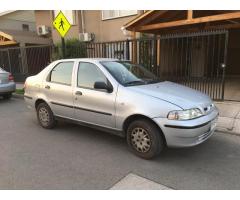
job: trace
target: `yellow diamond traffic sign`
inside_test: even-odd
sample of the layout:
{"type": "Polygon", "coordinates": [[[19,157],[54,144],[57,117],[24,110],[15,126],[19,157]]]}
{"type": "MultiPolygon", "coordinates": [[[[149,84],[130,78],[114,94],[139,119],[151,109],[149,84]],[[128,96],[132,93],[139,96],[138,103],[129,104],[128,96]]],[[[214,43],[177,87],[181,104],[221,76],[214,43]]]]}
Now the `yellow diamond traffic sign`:
{"type": "Polygon", "coordinates": [[[53,26],[54,26],[61,36],[62,37],[64,37],[71,27],[71,25],[67,19],[61,11],[60,11],[53,22],[53,26]]]}

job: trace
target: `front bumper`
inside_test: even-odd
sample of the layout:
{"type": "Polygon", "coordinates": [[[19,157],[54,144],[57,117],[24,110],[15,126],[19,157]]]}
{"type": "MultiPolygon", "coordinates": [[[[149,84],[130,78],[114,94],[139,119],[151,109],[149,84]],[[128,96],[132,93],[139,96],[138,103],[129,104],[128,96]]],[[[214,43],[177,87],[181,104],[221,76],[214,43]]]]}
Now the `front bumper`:
{"type": "Polygon", "coordinates": [[[5,84],[0,84],[0,94],[3,94],[15,92],[16,88],[16,84],[14,82],[10,82],[5,84]]]}
{"type": "Polygon", "coordinates": [[[218,115],[218,110],[216,109],[215,108],[212,112],[207,115],[201,117],[196,119],[183,121],[171,120],[166,119],[168,118],[155,118],[153,119],[159,126],[161,128],[166,139],[167,146],[172,147],[189,147],[197,145],[207,140],[214,132],[216,128],[216,123],[218,115]]]}

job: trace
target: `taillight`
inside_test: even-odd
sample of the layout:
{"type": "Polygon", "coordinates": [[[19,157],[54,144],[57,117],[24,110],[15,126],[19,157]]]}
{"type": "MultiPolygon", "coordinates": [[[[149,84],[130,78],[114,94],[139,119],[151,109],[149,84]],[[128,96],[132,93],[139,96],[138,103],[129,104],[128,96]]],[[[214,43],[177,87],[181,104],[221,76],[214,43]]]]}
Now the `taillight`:
{"type": "Polygon", "coordinates": [[[13,78],[12,74],[9,74],[8,80],[10,81],[14,81],[14,76],[13,78]]]}

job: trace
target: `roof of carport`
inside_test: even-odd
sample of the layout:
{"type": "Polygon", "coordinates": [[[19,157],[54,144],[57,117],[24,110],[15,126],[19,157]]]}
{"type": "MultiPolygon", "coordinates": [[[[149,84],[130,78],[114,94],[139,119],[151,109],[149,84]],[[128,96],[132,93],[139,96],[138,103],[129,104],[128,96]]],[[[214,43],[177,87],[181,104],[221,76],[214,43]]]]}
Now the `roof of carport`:
{"type": "Polygon", "coordinates": [[[218,29],[240,28],[240,11],[198,11],[200,10],[195,11],[189,10],[190,11],[184,10],[152,10],[146,12],[132,20],[123,26],[127,29],[127,30],[137,32],[157,33],[172,32],[179,32],[188,30],[218,29]]]}
{"type": "Polygon", "coordinates": [[[17,43],[32,44],[50,44],[52,43],[51,39],[45,38],[38,36],[35,32],[27,31],[9,30],[1,30],[0,33],[0,46],[10,45],[19,44],[17,43]]]}

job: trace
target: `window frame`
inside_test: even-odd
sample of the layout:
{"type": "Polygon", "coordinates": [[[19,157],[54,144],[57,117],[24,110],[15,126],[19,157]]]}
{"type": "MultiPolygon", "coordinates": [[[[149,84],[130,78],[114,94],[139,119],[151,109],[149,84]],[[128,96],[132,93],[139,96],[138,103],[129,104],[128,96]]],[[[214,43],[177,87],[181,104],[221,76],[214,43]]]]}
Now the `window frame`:
{"type": "Polygon", "coordinates": [[[118,11],[118,16],[110,17],[104,17],[104,11],[110,11],[108,10],[103,10],[101,11],[102,21],[114,19],[122,18],[136,15],[138,14],[138,10],[134,10],[137,12],[133,14],[124,15],[120,15],[120,11],[122,10],[115,10],[118,11]]]}
{"type": "Polygon", "coordinates": [[[48,74],[46,81],[50,83],[59,84],[59,85],[72,86],[73,84],[73,75],[75,62],[73,61],[64,61],[60,62],[55,65],[54,66],[48,74]],[[52,81],[51,80],[52,73],[55,68],[60,64],[61,64],[63,63],[73,63],[71,78],[71,83],[69,84],[63,83],[52,81]]]}
{"type": "Polygon", "coordinates": [[[24,24],[23,22],[22,26],[22,30],[25,31],[30,31],[30,27],[29,24],[24,23],[26,24],[24,24]]]}
{"type": "Polygon", "coordinates": [[[102,90],[88,87],[80,86],[78,84],[78,76],[81,62],[82,63],[86,63],[94,65],[99,72],[106,78],[107,84],[109,84],[113,89],[113,86],[107,77],[99,67],[94,63],[85,61],[82,61],[78,62],[77,74],[76,79],[76,87],[79,88],[92,90],[100,92],[111,93],[113,92],[109,92],[105,90],[102,90]]]}

